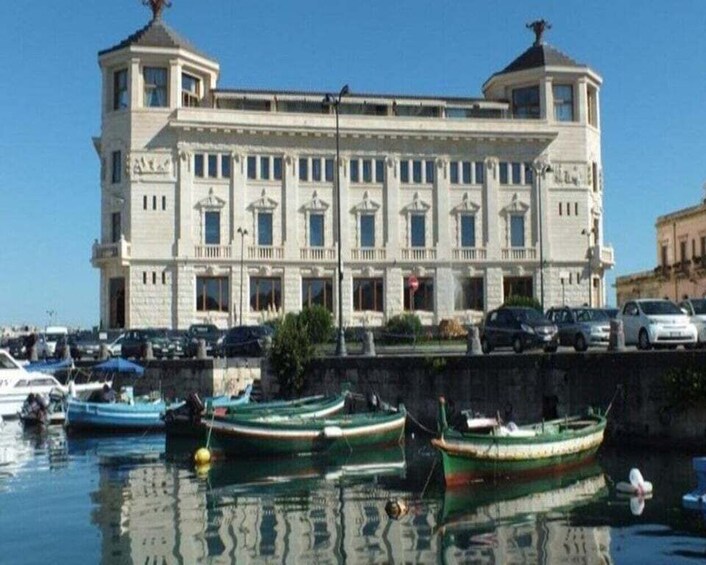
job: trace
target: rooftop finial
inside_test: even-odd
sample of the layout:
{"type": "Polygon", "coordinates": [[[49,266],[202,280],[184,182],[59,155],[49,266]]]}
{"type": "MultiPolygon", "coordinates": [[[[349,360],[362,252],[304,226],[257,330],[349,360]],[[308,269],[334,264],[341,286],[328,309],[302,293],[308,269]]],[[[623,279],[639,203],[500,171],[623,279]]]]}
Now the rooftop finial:
{"type": "Polygon", "coordinates": [[[142,5],[149,6],[152,11],[153,15],[153,20],[159,19],[164,8],[167,7],[171,7],[171,0],[142,0],[142,5]]]}
{"type": "Polygon", "coordinates": [[[530,23],[526,24],[526,28],[531,29],[535,35],[535,39],[534,46],[537,46],[543,44],[543,34],[546,29],[551,29],[551,24],[547,21],[543,19],[539,20],[536,20],[530,23]]]}

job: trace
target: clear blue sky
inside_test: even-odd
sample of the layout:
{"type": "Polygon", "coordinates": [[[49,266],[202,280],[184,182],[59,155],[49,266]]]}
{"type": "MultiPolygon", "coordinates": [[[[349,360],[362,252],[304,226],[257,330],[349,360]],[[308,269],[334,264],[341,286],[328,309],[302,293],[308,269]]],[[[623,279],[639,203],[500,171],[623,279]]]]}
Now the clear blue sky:
{"type": "MultiPolygon", "coordinates": [[[[525,50],[533,40],[524,23],[543,17],[554,25],[545,38],[550,44],[599,72],[604,80],[601,97],[605,191],[605,241],[615,247],[617,263],[608,280],[612,284],[615,276],[656,266],[654,223],[658,215],[700,202],[706,175],[706,0],[581,2],[577,1],[382,1],[334,2],[254,0],[175,0],[164,16],[168,24],[221,63],[221,87],[336,90],[344,83],[361,92],[480,96],[482,82],[525,50]]],[[[98,51],[115,44],[146,24],[151,14],[138,0],[95,1],[59,0],[35,2],[0,1],[0,45],[4,85],[0,92],[0,324],[45,324],[52,309],[57,322],[88,327],[98,324],[98,273],[90,265],[91,243],[99,234],[99,164],[90,138],[100,132],[98,51]]]]}

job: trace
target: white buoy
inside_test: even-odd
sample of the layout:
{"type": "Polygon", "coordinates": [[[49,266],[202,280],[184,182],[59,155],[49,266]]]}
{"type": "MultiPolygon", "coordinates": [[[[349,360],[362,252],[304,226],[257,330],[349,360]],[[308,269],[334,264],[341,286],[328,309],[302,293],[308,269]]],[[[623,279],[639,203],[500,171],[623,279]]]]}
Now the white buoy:
{"type": "Polygon", "coordinates": [[[639,469],[633,467],[629,474],[629,482],[618,482],[616,488],[619,492],[633,495],[644,496],[648,496],[652,494],[653,490],[653,486],[651,482],[645,481],[639,469]]]}

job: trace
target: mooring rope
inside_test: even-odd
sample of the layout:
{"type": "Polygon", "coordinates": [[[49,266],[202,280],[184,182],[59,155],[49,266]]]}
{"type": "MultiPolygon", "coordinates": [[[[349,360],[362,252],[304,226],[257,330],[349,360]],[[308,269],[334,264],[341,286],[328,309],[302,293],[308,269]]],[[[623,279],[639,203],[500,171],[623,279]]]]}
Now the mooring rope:
{"type": "Polygon", "coordinates": [[[408,410],[407,411],[407,416],[419,427],[431,435],[436,435],[436,431],[430,429],[422,424],[419,420],[414,417],[412,413],[408,410]]]}

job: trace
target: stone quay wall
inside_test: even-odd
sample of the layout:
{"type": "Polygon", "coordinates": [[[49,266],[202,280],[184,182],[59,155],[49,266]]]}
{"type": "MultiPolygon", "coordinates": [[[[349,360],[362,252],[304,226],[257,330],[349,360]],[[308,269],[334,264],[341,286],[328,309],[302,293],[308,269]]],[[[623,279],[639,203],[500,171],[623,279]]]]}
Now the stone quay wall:
{"type": "MultiPolygon", "coordinates": [[[[669,369],[706,368],[706,351],[679,351],[621,352],[590,351],[582,354],[573,353],[475,356],[437,355],[328,358],[316,360],[308,377],[305,394],[338,392],[343,382],[351,382],[352,390],[366,395],[374,393],[389,403],[404,402],[414,420],[435,431],[439,396],[444,396],[450,409],[458,418],[461,410],[470,409],[484,415],[499,415],[506,421],[514,421],[520,424],[580,413],[593,406],[605,410],[611,405],[607,438],[615,442],[653,445],[702,447],[706,441],[706,405],[679,410],[668,407],[665,397],[664,375],[669,369]]],[[[263,390],[274,388],[263,382],[263,390]]],[[[267,375],[262,381],[271,381],[267,375]]]]}

